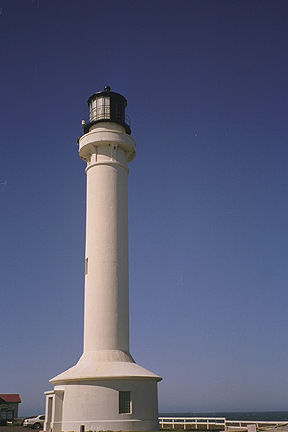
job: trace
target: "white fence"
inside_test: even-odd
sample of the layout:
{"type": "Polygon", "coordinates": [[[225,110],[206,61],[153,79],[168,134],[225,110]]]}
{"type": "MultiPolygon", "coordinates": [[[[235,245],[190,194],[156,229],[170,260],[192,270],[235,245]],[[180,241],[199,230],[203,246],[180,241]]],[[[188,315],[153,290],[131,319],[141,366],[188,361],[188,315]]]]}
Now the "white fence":
{"type": "Polygon", "coordinates": [[[273,421],[254,421],[232,420],[228,420],[223,417],[159,417],[159,425],[161,429],[195,429],[204,430],[215,429],[223,431],[234,430],[247,430],[249,425],[255,425],[256,428],[272,428],[277,426],[281,426],[288,425],[287,421],[281,421],[277,422],[273,421]]]}

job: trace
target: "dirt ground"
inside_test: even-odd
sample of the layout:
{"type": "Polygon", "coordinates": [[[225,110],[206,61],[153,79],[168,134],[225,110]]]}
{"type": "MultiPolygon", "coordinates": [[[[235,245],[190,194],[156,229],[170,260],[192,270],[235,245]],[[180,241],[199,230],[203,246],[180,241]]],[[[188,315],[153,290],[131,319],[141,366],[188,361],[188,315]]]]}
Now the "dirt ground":
{"type": "Polygon", "coordinates": [[[31,432],[35,430],[29,428],[25,428],[22,426],[0,426],[0,432],[31,432]]]}

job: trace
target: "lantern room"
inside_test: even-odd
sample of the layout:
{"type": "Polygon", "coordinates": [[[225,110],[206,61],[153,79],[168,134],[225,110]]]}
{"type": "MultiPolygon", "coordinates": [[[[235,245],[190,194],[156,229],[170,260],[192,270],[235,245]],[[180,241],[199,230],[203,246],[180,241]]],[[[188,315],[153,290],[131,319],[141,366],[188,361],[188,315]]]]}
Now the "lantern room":
{"type": "Polygon", "coordinates": [[[125,109],[127,105],[127,101],[124,96],[114,92],[111,92],[111,88],[109,86],[105,86],[104,91],[98,92],[94,94],[89,98],[87,102],[89,107],[89,113],[87,117],[82,122],[82,126],[85,133],[89,132],[91,126],[99,122],[114,122],[119,124],[123,126],[127,134],[131,135],[130,119],[125,113],[125,109]]]}

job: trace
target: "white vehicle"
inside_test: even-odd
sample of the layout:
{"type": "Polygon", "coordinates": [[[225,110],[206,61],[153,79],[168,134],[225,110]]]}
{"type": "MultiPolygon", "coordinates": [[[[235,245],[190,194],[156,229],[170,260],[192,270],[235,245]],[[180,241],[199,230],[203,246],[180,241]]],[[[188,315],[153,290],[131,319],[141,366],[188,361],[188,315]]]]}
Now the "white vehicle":
{"type": "Polygon", "coordinates": [[[43,428],[43,426],[45,419],[45,415],[39,415],[34,417],[25,419],[23,423],[24,428],[25,427],[29,427],[35,429],[39,429],[43,428]]]}

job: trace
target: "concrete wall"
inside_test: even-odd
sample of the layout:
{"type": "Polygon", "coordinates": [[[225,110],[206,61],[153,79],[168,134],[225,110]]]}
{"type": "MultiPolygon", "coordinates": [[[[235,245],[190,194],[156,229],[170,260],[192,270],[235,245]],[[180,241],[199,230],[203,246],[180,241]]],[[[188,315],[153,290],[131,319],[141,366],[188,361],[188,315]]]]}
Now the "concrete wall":
{"type": "MultiPolygon", "coordinates": [[[[159,429],[158,420],[157,382],[145,380],[126,380],[114,380],[92,381],[55,386],[55,393],[63,393],[63,400],[60,396],[55,402],[51,425],[47,424],[45,430],[62,431],[66,432],[71,431],[79,431],[81,425],[85,425],[85,431],[112,430],[134,431],[155,430],[159,429]],[[119,391],[130,391],[132,407],[130,414],[119,414],[119,391]],[[61,413],[60,416],[55,413],[61,413]]],[[[51,391],[47,398],[51,397],[51,391]]]]}

